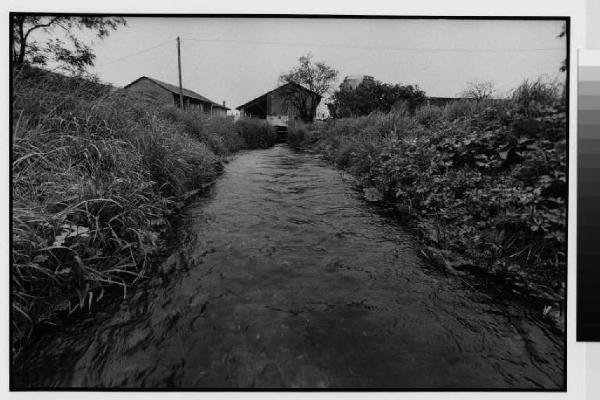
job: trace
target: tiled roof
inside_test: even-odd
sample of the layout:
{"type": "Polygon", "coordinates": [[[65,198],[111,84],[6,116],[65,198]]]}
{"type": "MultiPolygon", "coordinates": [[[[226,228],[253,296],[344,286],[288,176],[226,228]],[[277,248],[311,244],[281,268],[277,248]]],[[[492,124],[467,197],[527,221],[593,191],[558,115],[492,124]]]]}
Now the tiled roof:
{"type": "MultiPolygon", "coordinates": [[[[146,76],[142,76],[124,87],[126,88],[143,79],[151,80],[150,81],[175,94],[180,95],[179,87],[174,85],[163,82],[154,78],[151,78],[146,76]]],[[[229,108],[215,102],[189,89],[184,88],[182,89],[184,97],[188,97],[196,99],[206,103],[212,104],[214,108],[215,107],[222,108],[227,110],[231,110],[229,108]]]]}

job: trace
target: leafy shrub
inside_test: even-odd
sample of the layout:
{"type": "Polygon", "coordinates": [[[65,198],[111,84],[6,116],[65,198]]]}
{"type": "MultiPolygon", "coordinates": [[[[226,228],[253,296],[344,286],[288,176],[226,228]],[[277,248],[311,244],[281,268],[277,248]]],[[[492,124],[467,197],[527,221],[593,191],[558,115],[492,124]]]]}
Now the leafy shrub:
{"type": "Polygon", "coordinates": [[[564,99],[560,87],[525,83],[507,100],[460,101],[446,105],[443,110],[425,106],[417,110],[415,116],[389,114],[329,121],[315,132],[315,148],[338,166],[358,176],[365,187],[373,188],[409,215],[425,241],[442,248],[462,253],[489,270],[526,275],[530,281],[558,291],[563,282],[566,262],[566,224],[567,176],[566,131],[567,125],[564,99]]]}
{"type": "Polygon", "coordinates": [[[541,79],[532,82],[527,80],[511,93],[511,100],[517,112],[526,116],[535,116],[535,111],[544,106],[552,106],[559,102],[564,102],[564,86],[554,82],[546,82],[541,79]]]}

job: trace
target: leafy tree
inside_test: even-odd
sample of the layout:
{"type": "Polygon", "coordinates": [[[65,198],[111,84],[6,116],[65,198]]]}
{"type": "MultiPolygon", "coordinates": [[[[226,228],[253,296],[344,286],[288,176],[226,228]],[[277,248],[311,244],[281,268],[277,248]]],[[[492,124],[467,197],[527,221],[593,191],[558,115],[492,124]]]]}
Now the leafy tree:
{"type": "Polygon", "coordinates": [[[467,87],[461,94],[461,96],[467,98],[477,100],[477,101],[489,98],[492,96],[495,91],[493,83],[489,81],[483,82],[469,82],[467,87]]]}
{"type": "Polygon", "coordinates": [[[291,85],[289,90],[282,92],[285,98],[296,110],[303,121],[312,122],[321,98],[325,94],[329,92],[333,83],[337,79],[338,71],[327,65],[323,62],[312,62],[312,54],[308,53],[298,59],[299,65],[279,77],[279,84],[286,84],[291,83],[300,86],[310,91],[298,90],[291,85]]]}
{"type": "Polygon", "coordinates": [[[121,17],[89,17],[20,15],[13,16],[11,23],[12,47],[12,61],[15,66],[20,66],[25,64],[45,66],[50,62],[55,62],[65,69],[78,72],[84,72],[86,68],[94,63],[95,55],[90,46],[77,37],[77,34],[87,30],[94,31],[98,38],[104,38],[121,25],[126,25],[125,19],[121,17]],[[49,37],[45,42],[33,39],[32,32],[41,31],[47,33],[49,37]],[[53,35],[59,32],[63,35],[53,35]]]}
{"type": "Polygon", "coordinates": [[[340,86],[340,89],[332,95],[331,102],[327,105],[331,115],[335,118],[339,118],[366,115],[374,111],[385,112],[389,112],[395,104],[406,102],[410,111],[414,111],[417,105],[421,104],[425,98],[425,92],[421,90],[415,85],[404,85],[383,83],[379,81],[365,80],[354,89],[347,86],[340,86]]]}
{"type": "MultiPolygon", "coordinates": [[[[567,27],[565,22],[562,26],[560,34],[559,33],[558,38],[561,38],[566,37],[567,31],[567,27]]],[[[567,64],[566,59],[564,59],[561,64],[560,69],[559,67],[560,72],[566,72],[567,68],[567,64]]]]}

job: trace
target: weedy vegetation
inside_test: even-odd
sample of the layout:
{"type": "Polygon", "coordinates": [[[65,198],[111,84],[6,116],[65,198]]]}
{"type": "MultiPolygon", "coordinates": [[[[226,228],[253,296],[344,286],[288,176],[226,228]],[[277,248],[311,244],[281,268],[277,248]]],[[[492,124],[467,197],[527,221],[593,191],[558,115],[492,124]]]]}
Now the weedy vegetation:
{"type": "Polygon", "coordinates": [[[290,129],[289,140],[291,146],[316,150],[337,166],[354,174],[370,200],[384,200],[392,204],[409,220],[424,242],[423,256],[457,274],[476,273],[486,277],[487,281],[548,304],[557,304],[562,301],[566,269],[567,135],[566,101],[563,87],[555,83],[536,81],[523,83],[506,100],[489,99],[457,101],[443,107],[424,104],[412,114],[402,107],[387,113],[373,113],[364,117],[333,119],[319,125],[297,124],[290,129]]]}
{"type": "Polygon", "coordinates": [[[164,244],[164,237],[177,204],[191,191],[209,185],[221,171],[223,158],[243,149],[268,147],[275,142],[276,134],[264,121],[246,120],[235,121],[226,117],[208,117],[153,103],[122,90],[87,79],[69,77],[25,66],[14,71],[13,81],[12,172],[12,289],[13,343],[16,354],[36,326],[42,323],[54,324],[61,317],[78,312],[92,310],[110,287],[119,287],[125,297],[129,287],[152,273],[150,259],[164,244]]]}

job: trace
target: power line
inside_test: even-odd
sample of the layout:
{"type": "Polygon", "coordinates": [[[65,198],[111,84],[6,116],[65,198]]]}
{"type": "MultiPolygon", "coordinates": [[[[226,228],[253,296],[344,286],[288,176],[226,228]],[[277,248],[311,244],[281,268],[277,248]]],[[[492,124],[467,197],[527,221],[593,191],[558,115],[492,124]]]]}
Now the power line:
{"type": "Polygon", "coordinates": [[[161,43],[151,47],[143,49],[139,51],[117,59],[112,60],[106,63],[101,64],[94,67],[102,67],[116,63],[132,57],[152,50],[173,42],[172,38],[169,40],[161,43]]]}
{"type": "MultiPolygon", "coordinates": [[[[272,45],[279,46],[308,46],[313,47],[336,48],[361,49],[366,50],[383,50],[413,52],[429,52],[433,51],[444,52],[519,52],[548,51],[565,50],[562,48],[538,48],[516,49],[507,49],[481,48],[477,49],[463,48],[406,48],[386,46],[362,46],[352,45],[291,42],[261,41],[239,40],[211,39],[189,38],[181,38],[184,40],[202,42],[242,44],[272,45]]],[[[96,66],[95,68],[108,66],[141,54],[145,53],[165,45],[171,43],[172,39],[141,50],[96,66]]]]}
{"type": "Polygon", "coordinates": [[[484,48],[475,49],[465,48],[407,48],[384,46],[358,46],[354,45],[322,44],[311,43],[289,42],[260,41],[238,40],[212,39],[186,38],[182,38],[185,40],[203,42],[228,43],[250,44],[269,45],[292,46],[307,46],[316,47],[339,48],[361,49],[370,50],[376,49],[381,50],[401,51],[412,52],[428,52],[432,51],[447,52],[520,52],[543,51],[549,51],[564,50],[564,48],[540,48],[506,49],[484,48]]]}

